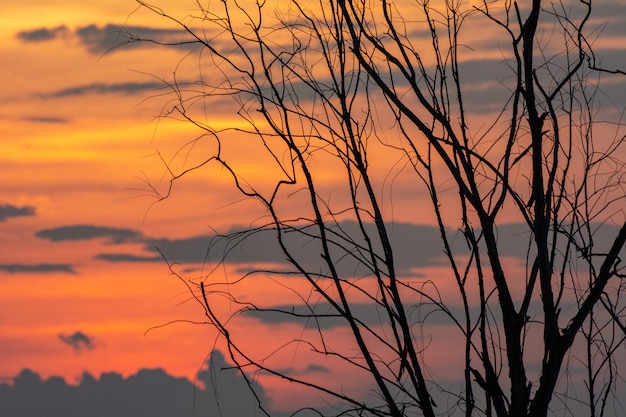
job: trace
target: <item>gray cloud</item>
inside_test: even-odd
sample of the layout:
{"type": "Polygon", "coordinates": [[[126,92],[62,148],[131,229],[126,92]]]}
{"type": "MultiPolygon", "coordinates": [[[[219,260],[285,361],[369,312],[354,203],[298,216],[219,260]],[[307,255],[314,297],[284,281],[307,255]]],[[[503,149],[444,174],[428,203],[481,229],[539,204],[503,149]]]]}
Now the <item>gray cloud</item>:
{"type": "Polygon", "coordinates": [[[0,222],[5,220],[10,217],[27,216],[33,216],[37,213],[35,207],[31,206],[23,206],[19,207],[11,204],[0,204],[0,222]]]}
{"type": "MultiPolygon", "coordinates": [[[[274,306],[269,308],[245,310],[242,313],[243,316],[257,320],[266,325],[272,325],[288,323],[294,323],[310,329],[330,329],[347,325],[346,320],[338,314],[330,304],[326,303],[320,303],[313,305],[294,305],[274,306]]],[[[351,304],[351,310],[353,315],[367,325],[371,325],[381,322],[376,308],[371,304],[351,304]]]]}
{"type": "MultiPolygon", "coordinates": [[[[159,238],[142,238],[138,233],[124,229],[120,232],[115,229],[82,226],[69,226],[62,228],[40,231],[36,235],[56,241],[63,240],[76,240],[108,236],[116,243],[122,243],[136,239],[149,254],[144,256],[127,253],[105,253],[97,255],[97,259],[112,262],[154,262],[162,259],[161,252],[170,263],[196,264],[201,263],[215,264],[223,262],[250,267],[257,263],[271,263],[290,267],[288,260],[276,240],[276,230],[263,228],[252,231],[233,229],[222,235],[202,235],[179,239],[159,238]]],[[[434,227],[406,224],[389,225],[389,231],[394,248],[397,269],[403,274],[411,268],[436,264],[443,253],[442,246],[432,242],[440,242],[438,229],[434,227]]],[[[357,252],[354,243],[363,247],[365,243],[355,222],[342,222],[331,229],[331,248],[337,270],[343,276],[369,276],[368,260],[365,254],[357,252]],[[355,239],[355,243],[348,240],[355,239]]],[[[325,274],[329,272],[320,268],[322,251],[319,240],[315,238],[316,228],[306,227],[297,231],[293,230],[284,235],[285,244],[291,249],[294,257],[306,268],[313,273],[325,274]]],[[[376,229],[372,223],[364,226],[369,234],[374,234],[376,229]]],[[[377,253],[382,254],[382,250],[378,243],[377,253]]]]}
{"type": "Polygon", "coordinates": [[[312,364],[308,366],[305,371],[308,372],[316,372],[325,373],[330,372],[330,369],[320,365],[314,364],[312,364]]]}
{"type": "MultiPolygon", "coordinates": [[[[329,368],[319,365],[315,364],[311,364],[305,368],[301,370],[290,367],[290,368],[279,369],[275,370],[280,373],[288,376],[295,377],[304,375],[312,373],[326,373],[330,374],[331,370],[329,368]]],[[[261,373],[266,373],[265,371],[261,373]]]]}
{"type": "MultiPolygon", "coordinates": [[[[322,302],[317,304],[301,305],[282,305],[256,309],[243,310],[241,314],[245,317],[256,320],[266,325],[278,325],[287,323],[296,324],[308,329],[320,329],[324,330],[348,326],[348,322],[328,303],[322,302]]],[[[413,322],[426,322],[431,325],[451,324],[453,323],[449,316],[433,303],[421,302],[409,310],[409,319],[413,322]]],[[[355,303],[350,305],[352,315],[366,326],[375,326],[389,323],[388,313],[383,307],[369,303],[355,303]]],[[[454,317],[465,317],[461,307],[446,306],[454,317]]],[[[470,309],[472,314],[477,314],[479,307],[470,309]]]]}
{"type": "Polygon", "coordinates": [[[81,331],[78,331],[74,333],[69,335],[63,334],[58,335],[59,340],[64,343],[73,348],[76,353],[80,353],[84,350],[91,350],[95,348],[95,344],[92,338],[87,335],[81,331]]]}
{"type": "Polygon", "coordinates": [[[38,123],[60,124],[64,123],[68,123],[70,120],[66,118],[52,117],[30,116],[32,117],[25,117],[21,119],[23,120],[38,123]]]}
{"type": "Polygon", "coordinates": [[[166,29],[137,26],[127,26],[115,24],[109,24],[103,26],[91,25],[79,27],[72,31],[65,25],[49,28],[44,27],[21,31],[15,34],[16,38],[26,43],[39,42],[44,42],[67,38],[71,36],[77,38],[82,45],[86,47],[89,52],[95,54],[102,54],[113,50],[121,46],[128,48],[153,46],[157,44],[169,44],[174,45],[178,48],[187,49],[198,46],[184,42],[186,31],[182,29],[166,29]],[[149,40],[152,42],[140,42],[140,40],[149,40]]]}
{"type": "Polygon", "coordinates": [[[41,230],[35,233],[36,237],[47,239],[54,242],[63,241],[71,241],[88,240],[102,238],[107,238],[112,243],[117,244],[138,241],[141,237],[141,233],[131,229],[108,227],[89,225],[73,225],[41,230]]]}
{"type": "Polygon", "coordinates": [[[124,26],[115,24],[111,24],[101,27],[92,24],[88,26],[82,27],[76,30],[75,34],[91,53],[102,54],[120,46],[131,47],[145,47],[157,44],[173,44],[180,48],[189,49],[190,44],[182,43],[185,39],[186,30],[180,29],[165,29],[137,26],[124,26]],[[149,40],[152,42],[140,42],[140,40],[149,40]]]}
{"type": "Polygon", "coordinates": [[[17,38],[24,42],[37,42],[50,41],[59,38],[67,36],[69,34],[69,30],[66,26],[62,25],[51,29],[47,28],[39,28],[31,30],[21,31],[16,34],[17,38]]]}
{"type": "Polygon", "coordinates": [[[160,256],[141,256],[129,254],[117,253],[111,254],[99,254],[95,257],[96,259],[111,262],[152,262],[163,261],[163,258],[160,256]]]}
{"type": "Polygon", "coordinates": [[[76,274],[76,272],[71,264],[49,264],[45,263],[39,264],[20,264],[14,263],[12,264],[0,264],[0,271],[5,271],[5,272],[14,274],[21,273],[63,273],[76,274]]]}
{"type": "MultiPolygon", "coordinates": [[[[197,380],[205,386],[200,388],[186,378],[171,376],[161,369],[142,369],[126,378],[117,372],[104,372],[97,378],[85,371],[78,384],[68,384],[63,378],[54,376],[45,380],[29,369],[25,369],[12,379],[12,383],[0,383],[0,415],[32,417],[38,416],[57,417],[77,416],[158,417],[183,417],[214,416],[235,417],[257,415],[264,415],[257,401],[268,408],[268,399],[262,386],[252,381],[257,397],[253,395],[240,372],[233,368],[219,351],[214,351],[204,369],[198,373],[197,380]]],[[[293,414],[277,412],[267,408],[270,416],[285,417],[293,414]]],[[[296,414],[304,417],[309,414],[296,414]]]]}
{"type": "Polygon", "coordinates": [[[226,258],[227,262],[236,263],[273,262],[283,263],[286,259],[279,250],[274,239],[275,233],[268,229],[261,229],[247,236],[245,232],[229,232],[228,236],[238,236],[233,238],[210,235],[202,235],[179,239],[153,239],[145,245],[145,249],[155,252],[161,251],[170,262],[192,263],[213,262],[219,262],[226,258]]]}
{"type": "Polygon", "coordinates": [[[130,82],[109,84],[96,82],[90,84],[75,86],[62,89],[41,95],[45,98],[60,98],[76,96],[81,96],[89,94],[132,94],[147,91],[153,91],[165,88],[166,86],[161,82],[130,82]]]}
{"type": "MultiPolygon", "coordinates": [[[[287,256],[282,251],[276,239],[276,231],[267,227],[252,231],[240,230],[232,230],[220,236],[206,235],[180,239],[149,239],[144,247],[148,252],[162,252],[169,262],[213,264],[223,262],[234,264],[272,263],[290,266],[287,256]]],[[[401,272],[407,272],[410,268],[435,264],[444,253],[439,238],[439,231],[436,227],[406,224],[392,224],[388,230],[395,252],[396,268],[401,272]]],[[[338,272],[343,276],[364,276],[369,274],[368,266],[370,262],[366,254],[358,252],[355,244],[364,247],[365,243],[357,224],[353,222],[343,222],[330,229],[331,249],[338,272]]],[[[324,269],[320,269],[322,249],[314,227],[304,227],[298,230],[289,231],[283,237],[286,246],[291,249],[293,256],[306,268],[313,273],[328,274],[324,269]]],[[[365,228],[370,235],[375,235],[375,225],[366,223],[365,228]]],[[[376,252],[382,254],[381,245],[374,242],[376,252]]]]}
{"type": "MultiPolygon", "coordinates": [[[[253,230],[233,229],[219,235],[201,235],[178,239],[145,237],[135,230],[93,226],[66,226],[37,232],[37,236],[54,241],[83,240],[101,238],[107,238],[112,244],[137,243],[146,254],[137,254],[136,250],[127,252],[100,253],[96,258],[108,262],[160,262],[164,256],[168,262],[188,265],[205,264],[210,267],[223,263],[238,266],[238,270],[243,274],[256,271],[258,264],[274,264],[274,272],[287,274],[295,271],[277,241],[276,230],[265,228],[253,230]]],[[[405,223],[387,224],[387,232],[393,248],[395,269],[398,276],[418,276],[422,267],[447,265],[446,257],[438,227],[405,223]]],[[[356,222],[344,221],[327,229],[333,265],[341,277],[363,277],[372,276],[371,259],[363,248],[367,245],[356,222]]],[[[324,276],[330,274],[322,258],[323,252],[316,228],[310,226],[290,230],[283,235],[283,240],[291,255],[310,273],[324,276]]],[[[528,250],[533,237],[525,224],[506,224],[498,227],[497,232],[499,255],[522,260],[535,255],[528,250]]],[[[590,227],[594,230],[593,247],[597,254],[607,250],[620,229],[616,226],[595,224],[590,227]]],[[[464,236],[459,231],[449,230],[447,235],[452,253],[456,256],[465,256],[469,254],[464,236]]],[[[374,224],[365,224],[364,228],[372,240],[373,249],[380,257],[383,253],[381,245],[376,239],[377,233],[374,224]]],[[[589,247],[589,238],[573,231],[571,237],[579,248],[589,247]]],[[[564,253],[570,232],[564,231],[558,238],[559,252],[564,253]]],[[[378,266],[384,270],[383,263],[379,259],[378,266]]],[[[600,261],[602,256],[596,256],[593,261],[600,261]]]]}
{"type": "MultiPolygon", "coordinates": [[[[589,59],[589,64],[594,66],[594,67],[609,71],[620,70],[624,71],[624,58],[626,55],[624,48],[597,48],[589,59]]],[[[626,92],[622,76],[614,82],[610,84],[610,89],[608,92],[607,85],[609,84],[604,84],[603,94],[607,94],[611,97],[623,97],[626,92]]]]}

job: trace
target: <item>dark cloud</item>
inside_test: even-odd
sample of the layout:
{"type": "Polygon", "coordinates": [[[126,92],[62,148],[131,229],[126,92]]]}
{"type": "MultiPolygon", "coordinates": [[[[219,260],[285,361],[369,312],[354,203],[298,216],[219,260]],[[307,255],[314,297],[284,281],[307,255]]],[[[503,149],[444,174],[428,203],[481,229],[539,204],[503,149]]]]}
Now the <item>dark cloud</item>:
{"type": "Polygon", "coordinates": [[[115,47],[128,43],[129,39],[125,32],[121,30],[121,27],[116,25],[108,25],[104,27],[99,27],[95,25],[91,25],[79,28],[75,31],[75,35],[79,38],[83,45],[90,51],[88,52],[100,54],[108,51],[115,47]]]}
{"type": "MultiPolygon", "coordinates": [[[[112,262],[152,262],[161,260],[161,253],[170,263],[194,264],[203,263],[214,264],[222,262],[241,265],[252,270],[257,263],[284,265],[287,269],[291,265],[277,242],[275,229],[262,228],[252,231],[233,229],[221,235],[203,235],[178,239],[160,238],[145,238],[141,241],[144,250],[153,255],[139,256],[132,254],[100,254],[96,258],[112,262]]],[[[444,253],[437,227],[409,224],[388,224],[388,231],[394,250],[395,267],[400,274],[413,273],[412,269],[426,266],[439,264],[444,253]]],[[[357,246],[364,247],[366,244],[358,225],[353,222],[346,221],[331,227],[329,231],[331,252],[335,261],[335,266],[341,276],[366,276],[370,274],[368,267],[370,261],[365,253],[359,253],[357,246]]],[[[308,270],[314,273],[327,274],[327,270],[323,269],[321,259],[322,249],[314,227],[304,227],[298,230],[289,231],[283,237],[286,246],[292,251],[292,255],[308,270]]],[[[371,236],[375,236],[375,225],[366,223],[365,229],[371,236]]],[[[453,249],[462,251],[462,239],[458,238],[453,249]]],[[[374,248],[379,254],[383,253],[380,243],[374,242],[374,248]]],[[[277,270],[284,270],[277,266],[277,270]]]]}
{"type": "Polygon", "coordinates": [[[130,263],[139,262],[158,262],[163,261],[163,257],[159,256],[142,256],[129,254],[117,253],[111,254],[100,254],[96,255],[95,259],[111,262],[132,262],[130,263]]]}
{"type": "Polygon", "coordinates": [[[213,235],[202,235],[179,239],[171,239],[165,238],[152,240],[145,245],[146,250],[163,253],[169,262],[189,263],[219,262],[228,254],[227,262],[238,263],[271,262],[284,262],[284,256],[276,250],[277,248],[274,240],[268,240],[276,235],[271,230],[261,230],[248,237],[241,240],[233,241],[213,235]],[[266,239],[265,245],[259,245],[258,239],[266,239]]]}
{"type": "MultiPolygon", "coordinates": [[[[76,37],[81,44],[85,46],[90,53],[101,54],[112,51],[121,46],[125,46],[125,49],[137,47],[147,47],[162,44],[172,45],[185,50],[198,46],[184,41],[187,33],[184,29],[167,29],[138,26],[127,26],[115,24],[108,24],[103,26],[91,25],[79,27],[72,31],[64,25],[51,28],[39,28],[21,31],[16,34],[16,38],[24,42],[42,42],[65,38],[72,36],[76,37]],[[144,40],[149,40],[149,42],[140,42],[144,40]]],[[[187,36],[187,41],[191,38],[187,36]]]]}
{"type": "MultiPolygon", "coordinates": [[[[82,226],[75,226],[41,231],[36,235],[53,240],[74,240],[107,237],[114,243],[138,243],[146,254],[128,253],[104,253],[97,255],[97,259],[110,262],[160,262],[163,257],[170,263],[215,265],[222,263],[237,265],[241,273],[253,272],[258,264],[273,264],[276,273],[288,273],[294,270],[277,241],[276,231],[267,227],[254,230],[233,229],[221,235],[201,235],[178,239],[144,237],[137,232],[126,229],[102,228],[82,226]]],[[[447,265],[446,256],[438,227],[405,223],[387,224],[387,231],[393,250],[396,273],[400,276],[417,276],[423,267],[447,265]]],[[[333,265],[341,277],[361,277],[372,276],[371,260],[363,249],[367,244],[357,223],[346,221],[332,226],[327,230],[333,265]]],[[[293,256],[308,272],[322,276],[329,274],[328,269],[322,259],[323,250],[315,227],[302,227],[286,232],[283,236],[283,242],[293,256]]],[[[522,260],[534,254],[528,251],[533,238],[526,224],[508,224],[497,227],[498,250],[501,256],[513,257],[522,260]]],[[[594,249],[607,251],[619,229],[614,225],[591,225],[594,231],[594,249]]],[[[463,233],[450,229],[447,235],[452,253],[456,256],[469,256],[463,233]]],[[[372,239],[373,250],[382,258],[383,250],[376,238],[377,234],[375,224],[365,224],[364,229],[372,239]]],[[[565,252],[568,231],[563,233],[557,241],[561,252],[565,252]]],[[[579,248],[589,246],[584,235],[572,236],[579,248]]]]}
{"type": "MultiPolygon", "coordinates": [[[[310,329],[329,329],[346,326],[347,324],[346,320],[338,314],[330,304],[326,303],[320,303],[315,305],[292,305],[276,306],[265,309],[257,309],[245,310],[241,313],[244,317],[253,318],[266,325],[275,325],[289,323],[295,323],[310,329]]],[[[351,304],[351,309],[353,316],[357,318],[366,325],[371,325],[381,322],[376,308],[371,304],[351,304]]]]}
{"type": "MultiPolygon", "coordinates": [[[[246,317],[256,320],[266,325],[297,324],[304,328],[325,330],[340,327],[348,326],[348,322],[328,303],[323,303],[304,305],[282,305],[256,309],[243,310],[241,314],[246,317]]],[[[453,324],[451,318],[439,307],[432,303],[423,302],[410,309],[408,319],[413,322],[426,322],[431,325],[453,324]]],[[[352,303],[350,307],[352,316],[358,320],[366,326],[376,326],[389,323],[388,312],[382,307],[377,305],[364,303],[352,303]]],[[[454,317],[464,317],[464,312],[459,308],[452,306],[447,306],[454,317]]],[[[470,312],[478,314],[478,307],[470,312]]]]}
{"type": "Polygon", "coordinates": [[[40,28],[31,30],[21,31],[16,34],[17,38],[24,42],[40,42],[53,40],[58,38],[65,37],[70,33],[67,27],[63,25],[64,26],[58,26],[54,28],[40,28]]]}
{"type": "Polygon", "coordinates": [[[303,369],[287,368],[281,369],[277,369],[276,371],[287,376],[296,377],[312,373],[331,373],[331,369],[315,364],[311,364],[303,369]]]}
{"type": "Polygon", "coordinates": [[[189,44],[180,44],[184,39],[186,31],[182,29],[165,29],[136,26],[124,26],[113,24],[109,24],[103,27],[93,25],[86,26],[77,29],[75,34],[91,53],[101,54],[121,46],[125,46],[125,48],[142,46],[143,47],[154,45],[158,43],[165,44],[177,44],[178,47],[185,48],[189,48],[189,44]],[[149,40],[153,42],[139,42],[139,40],[149,40]]]}
{"type": "MultiPolygon", "coordinates": [[[[206,235],[180,239],[147,239],[143,249],[156,254],[160,251],[169,262],[186,263],[206,263],[213,264],[221,262],[236,264],[252,265],[258,263],[271,263],[290,266],[288,259],[277,242],[275,230],[267,228],[252,231],[240,230],[231,230],[222,236],[206,235]]],[[[390,224],[388,229],[395,253],[396,267],[402,274],[412,268],[435,264],[444,252],[440,242],[438,229],[434,227],[406,224],[390,224]]],[[[343,222],[330,229],[330,246],[338,273],[343,276],[364,276],[369,274],[368,266],[370,262],[366,254],[357,252],[355,244],[364,247],[366,243],[356,222],[343,222]]],[[[325,274],[329,272],[320,268],[322,249],[314,227],[304,227],[298,230],[289,231],[283,237],[286,246],[292,251],[292,255],[306,268],[314,273],[325,274]]],[[[375,233],[375,225],[366,223],[365,228],[373,237],[375,233]]],[[[377,253],[383,254],[380,244],[374,243],[377,253]]],[[[113,257],[107,260],[117,260],[113,257]]]]}
{"type": "Polygon", "coordinates": [[[63,241],[74,241],[95,239],[102,238],[108,238],[111,243],[117,244],[138,241],[141,237],[141,233],[134,230],[128,229],[110,227],[106,227],[90,225],[73,225],[41,230],[35,233],[36,237],[47,239],[54,242],[63,241]]]}
{"type": "MultiPolygon", "coordinates": [[[[175,416],[184,417],[207,416],[237,417],[257,415],[263,415],[243,376],[228,363],[220,352],[216,351],[211,356],[206,368],[198,374],[198,379],[205,387],[199,388],[187,379],[170,376],[163,369],[143,369],[126,378],[117,373],[103,373],[98,380],[89,373],[84,373],[78,386],[67,384],[63,378],[54,377],[44,380],[36,373],[28,369],[23,370],[12,382],[0,384],[0,416],[46,417],[88,416],[103,417],[107,416],[126,417],[170,417],[175,416]]],[[[261,403],[267,406],[267,398],[262,387],[256,384],[255,389],[261,403]]],[[[281,416],[287,415],[268,410],[270,415],[281,416]]]]}
{"type": "Polygon", "coordinates": [[[330,369],[320,365],[315,364],[311,364],[304,370],[307,372],[311,372],[326,373],[330,372],[330,369]]]}
{"type": "Polygon", "coordinates": [[[78,353],[84,350],[91,350],[95,348],[94,340],[81,331],[78,331],[74,333],[69,335],[63,334],[59,334],[58,337],[60,341],[70,346],[78,353]]]}
{"type": "Polygon", "coordinates": [[[43,95],[46,98],[61,98],[86,95],[91,94],[133,94],[148,91],[153,91],[165,88],[165,85],[161,82],[130,82],[109,84],[96,82],[94,83],[70,87],[51,92],[43,95]]]}
{"type": "Polygon", "coordinates": [[[19,264],[13,263],[15,264],[0,264],[0,271],[4,271],[10,273],[64,273],[77,274],[72,265],[66,264],[19,264]]]}
{"type": "Polygon", "coordinates": [[[8,204],[0,204],[0,222],[5,220],[10,217],[27,216],[34,216],[36,213],[36,208],[32,206],[23,206],[19,207],[14,205],[8,204]]]}

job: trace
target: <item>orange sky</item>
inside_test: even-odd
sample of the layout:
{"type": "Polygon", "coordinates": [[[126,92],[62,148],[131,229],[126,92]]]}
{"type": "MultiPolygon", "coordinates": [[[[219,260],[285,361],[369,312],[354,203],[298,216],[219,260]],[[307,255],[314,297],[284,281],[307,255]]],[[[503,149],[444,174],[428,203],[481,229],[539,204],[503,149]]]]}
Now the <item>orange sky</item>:
{"type": "MultiPolygon", "coordinates": [[[[161,192],[167,191],[168,175],[158,154],[168,160],[184,142],[198,136],[198,129],[174,121],[154,119],[168,99],[160,95],[158,77],[169,77],[185,51],[166,51],[152,47],[106,50],[116,39],[111,25],[172,29],[171,23],[138,9],[131,0],[92,2],[68,0],[5,0],[0,15],[0,77],[3,87],[0,97],[0,335],[0,379],[17,375],[22,368],[30,368],[44,376],[61,375],[72,381],[85,370],[95,374],[114,370],[127,375],[147,367],[163,367],[173,375],[193,377],[214,345],[216,333],[206,326],[176,324],[144,333],[150,328],[178,319],[203,321],[202,310],[163,263],[149,259],[140,263],[136,257],[156,257],[149,244],[209,235],[211,228],[225,230],[236,225],[249,225],[267,215],[259,204],[242,201],[227,176],[215,169],[193,173],[175,188],[171,198],[155,205],[154,195],[147,191],[147,179],[161,192]],[[61,339],[79,332],[88,336],[91,344],[72,346],[61,339]],[[135,257],[132,262],[110,261],[121,254],[135,257]],[[84,238],[78,238],[75,226],[83,226],[84,238]]],[[[394,207],[386,206],[396,222],[426,223],[432,219],[424,205],[415,203],[424,197],[391,160],[381,164],[380,171],[393,167],[392,176],[383,181],[393,182],[394,207]]],[[[620,32],[611,25],[599,45],[607,45],[607,57],[625,57],[626,33],[623,25],[620,32]]],[[[255,159],[255,149],[236,149],[245,162],[244,176],[263,182],[264,160],[255,159]]],[[[240,121],[226,109],[213,109],[213,122],[231,126],[240,121]]],[[[210,147],[210,142],[201,142],[189,159],[179,158],[172,163],[177,170],[195,164],[203,146],[210,147]]],[[[252,343],[269,330],[265,325],[242,323],[252,343]]],[[[172,0],[159,2],[162,8],[184,14],[194,5],[172,0]]],[[[268,381],[269,393],[286,405],[291,393],[278,390],[268,381]]],[[[337,179],[331,170],[320,169],[320,176],[331,191],[337,179]]],[[[258,289],[261,299],[270,306],[275,293],[258,289]]],[[[483,57],[497,56],[497,49],[491,49],[483,57]]],[[[200,272],[200,263],[194,263],[194,273],[200,272]]],[[[236,266],[226,266],[236,276],[236,266]]],[[[512,261],[511,268],[521,267],[512,261]]]]}
{"type": "MultiPolygon", "coordinates": [[[[135,93],[123,89],[130,83],[149,83],[155,81],[132,70],[154,70],[162,60],[164,69],[178,55],[163,53],[155,60],[154,50],[142,52],[135,50],[105,54],[100,44],[107,24],[122,25],[137,6],[131,1],[110,1],[97,3],[62,1],[29,1],[3,4],[0,35],[1,77],[5,80],[0,101],[0,165],[2,173],[0,204],[22,210],[20,215],[4,217],[0,225],[0,265],[0,329],[0,377],[7,379],[27,366],[44,376],[63,375],[72,380],[86,370],[96,374],[114,370],[127,375],[141,368],[162,366],[175,375],[193,377],[210,350],[205,327],[185,325],[173,326],[144,335],[147,328],[180,318],[201,318],[201,311],[190,304],[184,286],[170,277],[164,263],[112,263],[93,259],[97,254],[113,250],[108,237],[58,242],[34,236],[40,230],[76,225],[125,229],[160,237],[179,237],[203,233],[205,213],[194,212],[183,202],[177,201],[148,210],[154,199],[141,192],[143,174],[158,181],[163,170],[157,158],[153,118],[160,106],[141,102],[155,93],[155,87],[135,93]],[[81,331],[93,340],[93,348],[78,351],[60,340],[59,335],[71,335],[81,331]],[[76,32],[95,24],[96,32],[93,46],[86,35],[82,38],[76,32]],[[139,66],[149,56],[150,69],[139,66]],[[37,29],[52,39],[37,38],[37,29]],[[28,42],[19,33],[34,33],[28,42]],[[187,206],[185,216],[173,209],[187,206]],[[121,91],[105,91],[120,85],[121,91]]],[[[166,122],[158,129],[161,135],[173,130],[184,135],[185,126],[168,127],[166,122]]],[[[221,227],[230,220],[230,213],[212,216],[221,227]]],[[[195,203],[208,203],[211,195],[198,193],[195,203]]],[[[136,243],[114,248],[139,253],[136,243]]],[[[134,24],[147,24],[143,18],[134,24]]]]}
{"type": "MultiPolygon", "coordinates": [[[[183,124],[155,118],[164,103],[158,81],[145,73],[168,75],[182,54],[149,48],[129,48],[106,53],[114,25],[128,24],[160,28],[168,25],[149,13],[135,13],[136,6],[132,1],[120,0],[102,4],[62,1],[4,3],[0,21],[0,61],[0,77],[5,80],[0,101],[0,205],[3,210],[0,231],[0,381],[15,376],[24,368],[30,368],[45,378],[58,374],[73,382],[86,370],[95,375],[113,370],[128,376],[142,368],[164,367],[171,375],[194,377],[215,344],[216,333],[208,327],[182,323],[146,331],[174,320],[203,320],[202,309],[191,300],[185,286],[171,276],[164,262],[110,262],[96,259],[105,253],[155,256],[142,250],[141,243],[114,243],[116,234],[131,231],[146,237],[175,239],[210,234],[210,227],[223,230],[234,224],[245,224],[262,214],[259,204],[242,202],[225,175],[194,173],[177,187],[171,199],[157,204],[145,181],[153,182],[162,193],[166,191],[169,177],[157,152],[168,158],[181,146],[180,137],[192,138],[198,131],[183,124]],[[90,237],[75,240],[53,239],[36,235],[43,230],[57,230],[78,225],[92,228],[90,237]],[[91,339],[88,346],[77,342],[76,349],[61,339],[80,333],[91,339]]],[[[229,126],[239,122],[236,117],[224,117],[216,121],[229,126]]],[[[255,175],[255,164],[249,163],[247,175],[255,175]]]]}

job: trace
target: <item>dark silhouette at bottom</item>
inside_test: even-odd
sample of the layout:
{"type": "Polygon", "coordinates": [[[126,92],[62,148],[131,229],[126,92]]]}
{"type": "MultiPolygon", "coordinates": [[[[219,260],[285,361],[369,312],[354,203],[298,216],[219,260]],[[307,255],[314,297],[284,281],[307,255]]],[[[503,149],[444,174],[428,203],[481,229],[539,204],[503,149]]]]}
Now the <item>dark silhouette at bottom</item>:
{"type": "MultiPolygon", "coordinates": [[[[264,415],[259,410],[256,400],[250,391],[242,375],[235,369],[230,368],[221,352],[215,350],[207,363],[207,368],[198,373],[198,381],[203,383],[205,387],[198,387],[186,378],[178,378],[168,375],[163,369],[142,369],[136,374],[125,379],[119,373],[104,373],[98,380],[88,373],[84,373],[79,385],[68,385],[62,377],[52,377],[45,380],[29,369],[25,369],[14,379],[12,384],[0,383],[0,416],[11,417],[155,417],[214,416],[227,417],[242,417],[264,415]]],[[[265,406],[267,403],[264,392],[260,386],[256,386],[255,391],[265,406]]]]}

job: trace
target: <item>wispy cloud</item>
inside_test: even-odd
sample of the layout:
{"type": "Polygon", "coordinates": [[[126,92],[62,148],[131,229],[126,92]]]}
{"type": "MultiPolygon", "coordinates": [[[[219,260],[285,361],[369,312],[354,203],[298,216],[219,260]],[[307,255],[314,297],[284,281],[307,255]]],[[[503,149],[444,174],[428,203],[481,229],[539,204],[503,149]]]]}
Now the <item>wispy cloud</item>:
{"type": "Polygon", "coordinates": [[[160,262],[164,259],[160,256],[142,256],[129,254],[117,253],[111,254],[99,254],[95,257],[96,259],[111,262],[160,262]]]}
{"type": "Polygon", "coordinates": [[[53,28],[37,28],[37,29],[21,31],[16,34],[17,38],[24,42],[39,42],[50,41],[58,38],[67,37],[70,33],[69,29],[64,25],[53,28]]]}
{"type": "Polygon", "coordinates": [[[28,116],[21,118],[21,119],[25,121],[39,123],[56,124],[60,124],[69,123],[71,119],[56,117],[52,117],[32,116],[28,116]]]}
{"type": "Polygon", "coordinates": [[[14,274],[25,273],[63,273],[76,274],[76,272],[71,264],[50,264],[46,263],[34,264],[25,264],[13,263],[11,264],[0,264],[0,270],[5,272],[14,274]]]}
{"type": "Polygon", "coordinates": [[[45,98],[60,98],[86,95],[91,94],[132,94],[145,91],[153,91],[165,88],[165,84],[161,82],[156,81],[152,82],[136,82],[114,83],[110,84],[97,82],[89,84],[75,86],[62,89],[41,95],[45,98]]]}
{"type": "Polygon", "coordinates": [[[180,44],[178,46],[185,48],[189,48],[188,44],[181,44],[186,33],[183,29],[165,29],[137,26],[125,26],[113,24],[109,24],[103,27],[92,25],[82,27],[76,30],[75,34],[91,53],[101,54],[123,45],[129,47],[143,47],[152,46],[156,43],[170,44],[180,44]],[[137,42],[140,40],[148,39],[154,42],[137,42]]]}
{"type": "Polygon", "coordinates": [[[276,370],[285,375],[291,376],[293,377],[300,376],[312,373],[323,373],[330,374],[331,370],[323,366],[315,364],[311,364],[304,369],[296,369],[292,367],[288,368],[276,370]]]}
{"type": "Polygon", "coordinates": [[[174,45],[178,48],[187,49],[197,47],[186,41],[186,31],[182,29],[168,29],[139,26],[128,26],[116,24],[109,24],[102,26],[91,24],[71,30],[65,25],[49,28],[43,27],[17,32],[15,37],[25,43],[44,42],[72,37],[78,40],[91,53],[98,55],[116,50],[119,46],[125,46],[125,48],[150,47],[160,44],[174,45]],[[142,42],[147,39],[151,42],[142,42]]]}
{"type": "Polygon", "coordinates": [[[141,233],[131,229],[108,227],[89,225],[72,225],[48,229],[44,229],[35,233],[36,237],[47,239],[54,242],[63,241],[75,241],[96,239],[103,238],[107,238],[112,243],[117,244],[129,242],[136,242],[142,237],[141,233]]]}
{"type": "Polygon", "coordinates": [[[5,220],[10,217],[29,216],[33,216],[37,213],[35,207],[31,206],[17,206],[10,204],[4,204],[0,203],[0,222],[5,220]]]}

